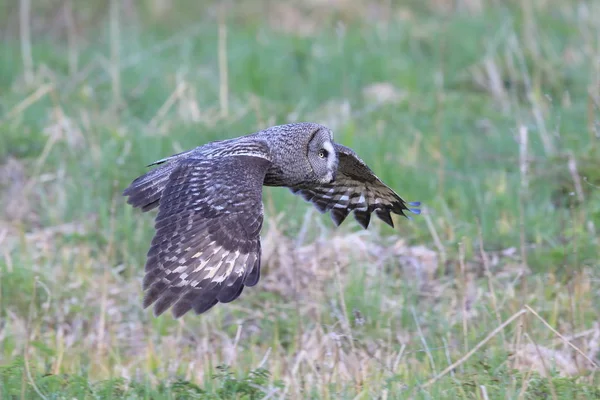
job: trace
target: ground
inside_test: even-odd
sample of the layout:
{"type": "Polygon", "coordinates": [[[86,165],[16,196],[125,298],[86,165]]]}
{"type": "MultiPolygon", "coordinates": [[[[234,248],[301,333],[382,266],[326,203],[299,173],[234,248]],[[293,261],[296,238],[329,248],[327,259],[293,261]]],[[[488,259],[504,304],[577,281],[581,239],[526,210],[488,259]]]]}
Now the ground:
{"type": "Polygon", "coordinates": [[[0,1],[0,319],[0,398],[258,399],[262,398],[379,399],[591,399],[600,397],[600,255],[598,234],[600,224],[600,3],[595,1],[537,0],[524,1],[438,0],[397,2],[346,0],[207,2],[157,0],[89,1],[0,1]],[[154,213],[143,214],[127,205],[120,192],[154,160],[213,140],[238,136],[275,124],[310,120],[331,126],[338,142],[353,147],[381,178],[408,201],[422,201],[425,212],[411,220],[395,218],[395,230],[374,219],[366,232],[350,218],[340,227],[285,189],[265,188],[266,221],[263,230],[263,276],[257,287],[246,289],[240,299],[199,316],[191,314],[175,321],[169,313],[157,318],[141,307],[143,267],[151,236],[154,213]]]}

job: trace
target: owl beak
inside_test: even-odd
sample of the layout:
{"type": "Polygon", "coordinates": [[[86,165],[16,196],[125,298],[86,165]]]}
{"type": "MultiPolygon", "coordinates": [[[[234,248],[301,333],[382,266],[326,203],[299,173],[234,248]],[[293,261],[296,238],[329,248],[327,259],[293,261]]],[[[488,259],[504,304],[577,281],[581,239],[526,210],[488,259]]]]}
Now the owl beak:
{"type": "Polygon", "coordinates": [[[331,181],[328,183],[332,183],[335,182],[337,175],[337,171],[333,171],[331,175],[331,181]]]}

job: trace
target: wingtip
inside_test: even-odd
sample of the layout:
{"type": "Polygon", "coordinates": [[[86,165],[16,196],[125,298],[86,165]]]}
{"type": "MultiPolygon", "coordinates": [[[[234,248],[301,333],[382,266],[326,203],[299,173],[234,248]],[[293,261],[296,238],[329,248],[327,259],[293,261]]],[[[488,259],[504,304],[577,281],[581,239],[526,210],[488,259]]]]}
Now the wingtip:
{"type": "Polygon", "coordinates": [[[347,217],[349,213],[347,209],[332,208],[330,215],[332,220],[336,226],[337,227],[339,227],[344,221],[347,217]]]}
{"type": "Polygon", "coordinates": [[[142,306],[143,309],[147,309],[149,307],[154,303],[154,299],[152,299],[146,294],[143,299],[142,306]]]}
{"type": "Polygon", "coordinates": [[[394,228],[394,224],[390,212],[384,209],[384,210],[379,209],[375,211],[376,214],[380,220],[381,220],[391,227],[394,228]]]}
{"type": "Polygon", "coordinates": [[[126,196],[124,197],[130,196],[130,195],[132,191],[132,186],[130,183],[130,185],[126,187],[126,188],[122,190],[122,196],[126,196]]]}
{"type": "Polygon", "coordinates": [[[154,317],[158,317],[163,314],[164,310],[158,310],[156,306],[154,306],[153,309],[153,315],[154,317]]]}
{"type": "Polygon", "coordinates": [[[355,219],[364,229],[368,229],[370,222],[371,218],[371,214],[367,211],[354,210],[354,215],[355,219]]]}

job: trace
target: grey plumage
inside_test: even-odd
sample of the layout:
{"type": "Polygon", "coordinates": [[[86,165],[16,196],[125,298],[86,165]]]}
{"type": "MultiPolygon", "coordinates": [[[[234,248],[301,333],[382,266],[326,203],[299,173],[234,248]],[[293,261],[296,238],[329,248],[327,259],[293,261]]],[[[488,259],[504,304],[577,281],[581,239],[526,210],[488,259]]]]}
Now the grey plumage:
{"type": "Polygon", "coordinates": [[[219,302],[227,303],[238,298],[244,287],[257,285],[259,279],[261,254],[260,235],[263,219],[262,186],[284,186],[314,204],[322,212],[330,212],[335,225],[341,224],[351,211],[362,227],[367,228],[373,212],[386,223],[394,226],[390,213],[406,216],[405,211],[419,213],[419,209],[408,209],[420,203],[407,203],[381,181],[351,149],[333,142],[331,131],[324,126],[312,123],[297,123],[278,126],[234,139],[213,142],[155,162],[158,167],[134,180],[123,192],[131,205],[146,211],[159,207],[155,223],[156,232],[147,255],[143,285],[145,291],[144,308],[154,304],[154,311],[157,316],[170,308],[176,318],[192,310],[200,315],[219,302]]]}

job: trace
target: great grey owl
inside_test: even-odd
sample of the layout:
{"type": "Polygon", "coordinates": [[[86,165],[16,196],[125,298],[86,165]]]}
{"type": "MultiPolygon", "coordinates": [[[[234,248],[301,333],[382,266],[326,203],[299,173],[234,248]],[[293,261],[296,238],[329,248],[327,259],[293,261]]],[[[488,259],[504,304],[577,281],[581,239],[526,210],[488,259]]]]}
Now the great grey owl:
{"type": "Polygon", "coordinates": [[[256,285],[259,280],[261,255],[260,233],[263,220],[262,186],[283,186],[313,203],[322,212],[330,211],[334,223],[339,226],[352,210],[357,221],[366,229],[369,224],[372,212],[393,228],[390,212],[405,216],[405,210],[418,214],[418,202],[408,204],[380,180],[352,149],[333,142],[332,131],[316,123],[295,123],[273,127],[239,138],[213,142],[154,162],[158,167],[137,178],[123,192],[132,206],[146,211],[159,207],[154,227],[156,232],[147,255],[143,285],[145,291],[144,308],[154,304],[154,315],[159,315],[172,306],[173,317],[178,318],[192,309],[199,315],[219,302],[228,303],[239,297],[244,287],[256,285]]]}

